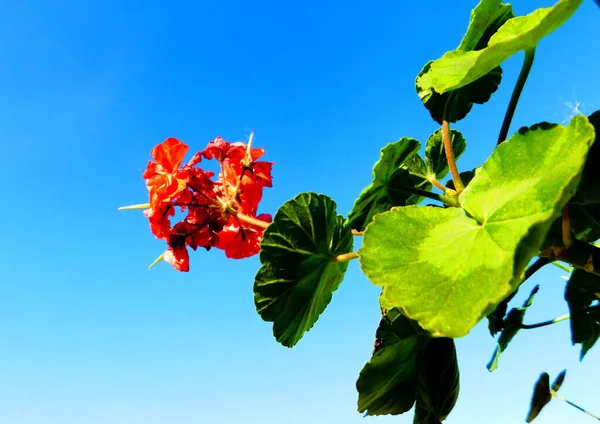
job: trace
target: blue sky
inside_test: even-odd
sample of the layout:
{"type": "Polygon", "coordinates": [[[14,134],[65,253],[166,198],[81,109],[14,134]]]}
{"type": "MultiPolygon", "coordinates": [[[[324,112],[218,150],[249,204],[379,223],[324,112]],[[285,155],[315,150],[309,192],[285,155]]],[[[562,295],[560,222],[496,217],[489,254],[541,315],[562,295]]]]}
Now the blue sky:
{"type": "MultiPolygon", "coordinates": [[[[306,1],[302,3],[258,1],[24,1],[2,2],[0,36],[0,113],[4,137],[2,176],[6,198],[2,223],[3,245],[0,293],[0,422],[7,424],[239,424],[411,423],[411,413],[401,417],[363,418],[356,411],[355,378],[369,357],[379,314],[376,290],[352,262],[346,279],[318,323],[293,350],[279,346],[253,308],[252,285],[259,260],[227,261],[220,250],[193,254],[190,274],[180,274],[163,264],[148,272],[147,266],[165,247],[153,238],[141,213],[116,211],[118,206],[146,201],[142,172],[152,147],[171,135],[199,150],[218,134],[231,141],[243,140],[255,129],[255,144],[267,150],[266,160],[274,161],[274,187],[266,192],[261,211],[273,213],[283,202],[306,190],[326,193],[336,200],[344,215],[367,182],[382,145],[407,135],[424,141],[437,128],[415,94],[414,79],[422,65],[458,45],[475,1],[422,6],[415,2],[306,1]]],[[[562,393],[573,401],[598,411],[599,348],[578,363],[578,348],[571,348],[567,322],[517,337],[501,359],[499,370],[491,374],[484,368],[496,344],[482,324],[458,344],[462,376],[462,395],[447,423],[523,423],[533,383],[541,371],[569,370],[562,393]]],[[[587,114],[600,108],[600,87],[597,82],[600,9],[588,0],[569,23],[542,41],[512,129],[543,120],[567,122],[577,102],[587,114]]],[[[458,164],[464,171],[482,163],[492,150],[522,58],[520,54],[506,63],[503,84],[486,107],[475,107],[469,118],[455,126],[467,137],[467,151],[458,164]]],[[[546,268],[533,279],[543,286],[526,321],[546,320],[566,313],[560,270],[546,268]]],[[[591,419],[556,400],[544,411],[539,423],[588,423],[591,419]]],[[[517,3],[519,15],[553,3],[549,0],[517,3]]],[[[528,283],[518,300],[532,287],[528,283]]]]}

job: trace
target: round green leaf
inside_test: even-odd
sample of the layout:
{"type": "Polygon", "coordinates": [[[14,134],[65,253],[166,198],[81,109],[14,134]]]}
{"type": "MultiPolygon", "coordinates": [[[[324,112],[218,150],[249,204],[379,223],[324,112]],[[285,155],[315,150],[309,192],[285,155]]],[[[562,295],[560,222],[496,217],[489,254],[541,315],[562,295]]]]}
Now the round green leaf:
{"type": "Polygon", "coordinates": [[[479,50],[486,47],[490,39],[507,20],[514,17],[511,4],[502,4],[500,0],[481,0],[477,6],[472,11],[469,26],[458,48],[456,49],[464,51],[479,50]]]}
{"type": "Polygon", "coordinates": [[[379,301],[384,309],[399,308],[408,316],[433,335],[453,338],[465,336],[478,322],[517,287],[527,264],[537,253],[551,224],[575,191],[587,152],[593,139],[593,129],[584,116],[577,116],[567,127],[539,125],[522,130],[497,148],[459,197],[463,208],[399,207],[377,216],[367,229],[360,252],[360,260],[363,271],[374,284],[384,287],[379,301]]]}
{"type": "Polygon", "coordinates": [[[398,141],[387,145],[381,150],[380,159],[373,167],[373,182],[367,187],[363,191],[355,202],[353,208],[348,217],[349,223],[352,229],[362,231],[372,220],[375,215],[388,210],[394,206],[400,206],[418,203],[423,199],[419,196],[405,191],[403,187],[416,188],[422,190],[430,190],[431,185],[426,179],[425,175],[427,171],[424,162],[417,153],[421,146],[419,141],[405,137],[398,141]]]}
{"type": "MultiPolygon", "coordinates": [[[[424,75],[428,73],[433,61],[429,61],[423,68],[416,79],[417,93],[435,121],[441,125],[444,118],[444,111],[448,111],[446,118],[451,123],[456,122],[466,117],[474,104],[485,104],[497,89],[502,79],[502,70],[499,66],[484,75],[466,86],[452,92],[452,96],[448,93],[440,94],[433,89],[429,82],[429,77],[424,75]]],[[[503,4],[498,0],[482,0],[472,12],[468,29],[458,49],[462,51],[480,50],[486,47],[491,37],[506,21],[514,16],[511,5],[503,4]]]]}
{"type": "Polygon", "coordinates": [[[456,50],[448,52],[439,59],[433,62],[428,72],[421,77],[420,85],[423,90],[431,88],[436,92],[442,94],[465,86],[477,80],[487,74],[517,52],[534,48],[540,40],[557,29],[575,12],[583,0],[560,0],[552,7],[539,9],[526,16],[517,17],[506,21],[490,39],[486,48],[476,51],[470,51],[456,50]]]}
{"type": "Polygon", "coordinates": [[[331,300],[333,292],[337,289],[342,280],[349,263],[333,261],[336,256],[352,251],[353,239],[350,228],[343,217],[336,213],[336,203],[325,195],[310,193],[302,193],[294,199],[287,202],[278,210],[272,222],[265,231],[261,244],[260,259],[262,265],[256,276],[254,286],[254,295],[257,311],[264,320],[274,323],[273,330],[275,338],[285,346],[292,347],[302,338],[303,334],[312,327],[331,300]]]}

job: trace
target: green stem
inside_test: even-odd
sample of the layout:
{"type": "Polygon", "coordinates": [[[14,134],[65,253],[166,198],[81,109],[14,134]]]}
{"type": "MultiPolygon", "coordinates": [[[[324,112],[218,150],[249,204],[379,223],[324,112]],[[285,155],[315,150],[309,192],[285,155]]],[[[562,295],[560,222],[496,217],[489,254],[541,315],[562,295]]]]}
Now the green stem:
{"type": "Polygon", "coordinates": [[[572,268],[565,266],[557,262],[552,262],[552,266],[553,265],[567,272],[572,272],[572,268]]]}
{"type": "Polygon", "coordinates": [[[424,197],[444,203],[450,206],[458,207],[459,203],[453,198],[449,196],[439,194],[423,190],[412,187],[401,185],[394,185],[394,188],[403,191],[407,193],[416,195],[424,197]]]}
{"type": "Polygon", "coordinates": [[[271,224],[268,222],[263,221],[250,216],[245,215],[241,213],[237,213],[236,217],[241,221],[243,221],[252,225],[265,229],[271,224]]]}
{"type": "Polygon", "coordinates": [[[341,254],[336,256],[331,259],[332,262],[346,262],[355,259],[359,258],[359,256],[358,252],[348,252],[350,253],[341,254]]]}
{"type": "Polygon", "coordinates": [[[546,265],[550,263],[550,260],[546,258],[539,257],[532,265],[527,268],[524,274],[524,277],[520,284],[522,284],[527,280],[534,274],[539,270],[546,265]]]}
{"type": "Polygon", "coordinates": [[[525,51],[525,55],[521,70],[508,105],[497,142],[498,145],[506,140],[513,117],[521,94],[526,82],[534,60],[535,52],[535,47],[525,51]]]}
{"type": "Polygon", "coordinates": [[[559,317],[552,320],[544,321],[539,323],[533,324],[525,324],[521,323],[519,327],[519,328],[524,329],[533,329],[542,327],[550,325],[570,319],[570,315],[564,315],[559,317]]]}
{"type": "Polygon", "coordinates": [[[550,390],[550,394],[554,397],[563,401],[572,406],[580,411],[597,420],[600,421],[600,417],[590,412],[570,401],[560,395],[553,390],[550,390]]]}
{"type": "Polygon", "coordinates": [[[464,189],[464,185],[460,176],[456,163],[451,141],[450,130],[448,118],[448,109],[454,95],[453,91],[449,96],[444,107],[442,125],[442,132],[444,148],[449,169],[451,173],[456,191],[460,193],[464,189]]]}

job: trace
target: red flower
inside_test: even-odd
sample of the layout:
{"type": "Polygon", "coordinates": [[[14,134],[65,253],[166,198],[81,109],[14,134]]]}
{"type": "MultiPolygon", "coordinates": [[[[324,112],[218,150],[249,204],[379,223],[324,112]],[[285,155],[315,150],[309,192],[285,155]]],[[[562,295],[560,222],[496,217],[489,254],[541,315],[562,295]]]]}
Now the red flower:
{"type": "Polygon", "coordinates": [[[177,248],[169,247],[163,254],[163,258],[166,262],[170,264],[176,269],[183,272],[189,272],[189,254],[185,246],[177,248]]]}
{"type": "Polygon", "coordinates": [[[208,250],[213,247],[223,249],[227,257],[239,259],[251,256],[259,252],[264,228],[271,220],[271,216],[264,214],[256,217],[263,187],[272,187],[271,162],[257,161],[264,153],[264,149],[250,147],[243,143],[230,143],[218,136],[202,151],[195,154],[189,162],[182,166],[182,161],[189,147],[175,138],[169,138],[151,151],[155,161],[150,161],[144,175],[150,198],[150,208],[144,212],[150,223],[152,233],[158,238],[167,241],[168,248],[163,255],[163,259],[177,269],[185,272],[189,270],[189,255],[187,248],[203,247],[208,250]],[[213,180],[214,173],[197,167],[203,158],[220,161],[221,172],[217,180],[213,180]],[[174,217],[178,206],[186,216],[172,227],[169,218],[174,217]]]}
{"type": "MultiPolygon", "coordinates": [[[[252,256],[260,252],[260,244],[264,230],[265,229],[245,222],[240,222],[237,218],[231,217],[228,225],[224,227],[222,232],[219,235],[219,241],[215,247],[224,250],[227,257],[234,259],[240,259],[252,256]]],[[[271,222],[271,216],[267,214],[262,214],[255,218],[265,222],[271,222]]]]}
{"type": "Polygon", "coordinates": [[[153,148],[151,154],[154,158],[156,162],[150,161],[142,177],[146,179],[146,184],[149,191],[150,203],[152,208],[159,208],[161,202],[169,202],[178,194],[185,189],[189,177],[187,170],[178,169],[189,147],[175,138],[168,138],[162,143],[153,148]]]}

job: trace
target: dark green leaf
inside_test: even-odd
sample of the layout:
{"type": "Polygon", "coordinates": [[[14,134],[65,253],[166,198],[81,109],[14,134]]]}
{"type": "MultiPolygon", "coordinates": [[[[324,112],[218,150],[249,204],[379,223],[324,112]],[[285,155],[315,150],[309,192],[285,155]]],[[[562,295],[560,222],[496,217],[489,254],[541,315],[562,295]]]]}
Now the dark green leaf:
{"type": "Polygon", "coordinates": [[[428,424],[439,423],[445,419],[452,410],[457,400],[459,392],[459,371],[454,341],[447,338],[434,338],[429,341],[424,357],[419,363],[419,380],[414,421],[415,424],[428,424]]]}
{"type": "Polygon", "coordinates": [[[396,310],[392,310],[383,316],[376,334],[375,348],[372,357],[362,370],[357,381],[356,386],[359,394],[358,407],[359,412],[365,412],[369,415],[401,414],[411,409],[415,401],[417,378],[416,361],[428,338],[418,331],[413,323],[396,310]]]}
{"type": "Polygon", "coordinates": [[[586,272],[580,269],[575,269],[571,274],[565,292],[565,299],[568,303],[570,314],[571,336],[573,344],[582,344],[581,359],[592,348],[600,336],[600,324],[595,317],[586,310],[594,302],[600,300],[600,277],[586,272]]]}
{"type": "Polygon", "coordinates": [[[421,79],[429,70],[433,61],[429,61],[423,68],[416,79],[416,85],[417,93],[424,105],[430,113],[432,119],[441,125],[444,117],[444,110],[446,110],[448,122],[453,123],[461,120],[466,117],[472,108],[473,104],[484,104],[490,99],[492,94],[497,90],[502,78],[502,69],[498,67],[494,69],[484,76],[468,85],[452,92],[452,96],[448,93],[440,94],[436,92],[430,87],[423,87],[421,84],[421,79]]]}
{"type": "Polygon", "coordinates": [[[566,375],[566,370],[563,370],[556,378],[552,384],[552,385],[551,389],[556,392],[557,391],[559,390],[563,383],[566,375]]]}
{"type": "Polygon", "coordinates": [[[404,191],[403,187],[414,188],[427,191],[432,187],[426,178],[426,167],[422,159],[417,153],[420,148],[419,142],[413,139],[405,137],[394,143],[390,143],[381,150],[380,158],[373,168],[373,182],[367,187],[363,191],[355,202],[353,208],[348,217],[349,223],[352,229],[362,231],[372,220],[375,215],[388,210],[392,207],[419,203],[423,197],[404,191]]]}
{"type": "Polygon", "coordinates": [[[550,393],[549,376],[548,374],[544,372],[540,376],[535,385],[530,405],[530,410],[527,416],[526,421],[528,423],[532,422],[539,414],[544,407],[549,403],[552,397],[550,393]]]}
{"type": "Polygon", "coordinates": [[[581,182],[573,199],[580,204],[596,204],[600,203],[600,109],[588,117],[590,123],[594,126],[596,135],[595,141],[588,154],[581,182]]]}
{"type": "MultiPolygon", "coordinates": [[[[431,175],[435,175],[438,180],[442,179],[448,172],[448,166],[443,139],[442,130],[440,129],[433,133],[427,141],[425,153],[428,173],[431,175]]],[[[466,142],[463,136],[459,131],[451,130],[450,135],[451,144],[455,159],[458,159],[464,152],[466,148],[466,142]]]]}
{"type": "Polygon", "coordinates": [[[287,202],[277,211],[273,221],[265,231],[261,245],[260,258],[262,265],[257,274],[254,285],[255,301],[258,312],[264,320],[274,323],[273,330],[276,338],[282,345],[293,347],[313,325],[329,303],[333,293],[339,287],[349,263],[332,261],[335,256],[352,251],[353,238],[349,227],[342,216],[336,214],[336,204],[328,196],[312,193],[302,193],[294,199],[287,202]]]}
{"type": "MultiPolygon", "coordinates": [[[[594,242],[600,238],[600,204],[587,204],[583,205],[570,203],[569,209],[570,226],[576,238],[582,241],[589,242],[594,242]]],[[[543,249],[553,246],[562,246],[563,242],[562,237],[562,218],[558,217],[554,222],[542,246],[543,249]]]]}
{"type": "Polygon", "coordinates": [[[539,291],[539,286],[536,285],[525,302],[522,307],[511,309],[504,321],[503,326],[503,330],[498,340],[498,346],[497,346],[491,361],[488,363],[487,367],[489,371],[493,371],[497,368],[500,355],[507,347],[510,342],[521,328],[526,311],[531,305],[534,299],[535,294],[539,291]]]}
{"type": "Polygon", "coordinates": [[[488,328],[492,336],[502,331],[504,327],[504,320],[508,307],[509,302],[513,299],[518,292],[518,290],[516,290],[498,304],[492,313],[487,316],[488,322],[488,328]]]}
{"type": "Polygon", "coordinates": [[[567,127],[557,126],[545,130],[541,127],[517,134],[497,148],[459,197],[462,208],[399,207],[378,215],[366,230],[359,258],[364,273],[374,284],[384,287],[379,302],[384,309],[399,308],[410,318],[435,336],[458,338],[464,336],[499,303],[518,287],[528,262],[536,256],[550,226],[575,191],[593,135],[593,129],[584,116],[577,116],[567,127]]]}

